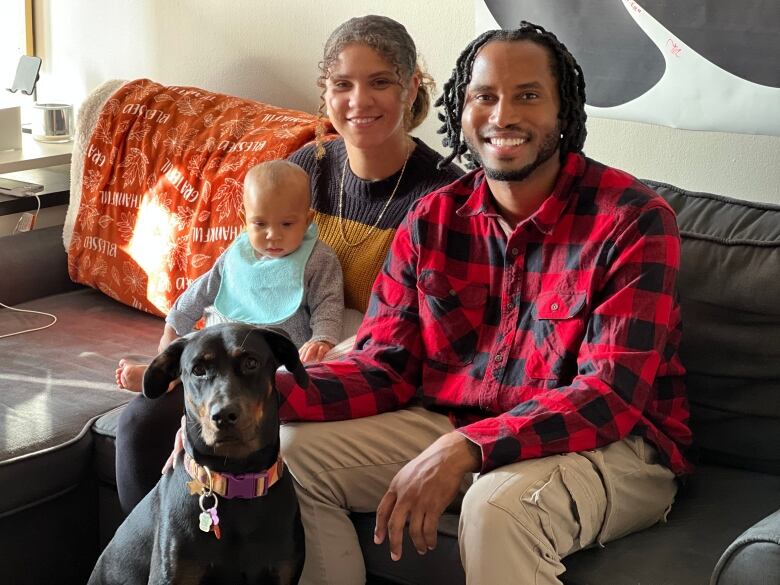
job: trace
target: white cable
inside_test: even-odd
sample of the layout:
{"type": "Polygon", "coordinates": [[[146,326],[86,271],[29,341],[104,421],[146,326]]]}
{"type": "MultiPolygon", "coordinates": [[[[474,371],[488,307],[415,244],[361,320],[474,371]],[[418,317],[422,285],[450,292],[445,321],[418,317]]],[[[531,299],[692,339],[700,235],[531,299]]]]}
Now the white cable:
{"type": "MultiPolygon", "coordinates": [[[[51,317],[52,321],[48,324],[38,327],[0,335],[0,339],[48,328],[54,325],[57,321],[57,317],[50,313],[39,311],[15,308],[0,302],[0,307],[13,311],[35,314],[51,317]]],[[[31,231],[34,228],[35,222],[40,211],[41,207],[41,200],[37,193],[27,192],[27,196],[31,195],[35,197],[37,202],[37,208],[33,216],[30,227],[31,231]]],[[[23,217],[20,217],[13,231],[13,235],[17,233],[23,219],[23,217]]]]}
{"type": "MultiPolygon", "coordinates": [[[[41,208],[41,202],[40,198],[38,194],[33,192],[28,192],[24,194],[27,196],[35,196],[37,203],[37,208],[34,214],[30,224],[29,231],[33,230],[39,213],[41,208]]],[[[20,217],[15,227],[12,232],[12,235],[19,233],[22,223],[24,219],[24,212],[20,217]]]]}
{"type": "Polygon", "coordinates": [[[38,327],[0,335],[0,339],[48,328],[54,325],[57,321],[57,317],[53,314],[40,311],[31,310],[12,307],[0,302],[0,307],[13,311],[43,315],[52,318],[51,323],[38,327]]]}

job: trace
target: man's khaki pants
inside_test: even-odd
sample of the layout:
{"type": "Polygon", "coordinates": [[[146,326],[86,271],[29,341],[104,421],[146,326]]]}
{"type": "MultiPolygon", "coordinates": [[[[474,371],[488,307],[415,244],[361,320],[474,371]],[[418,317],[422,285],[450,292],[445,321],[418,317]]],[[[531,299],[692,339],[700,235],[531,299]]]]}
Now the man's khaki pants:
{"type": "MultiPolygon", "coordinates": [[[[459,532],[460,553],[469,585],[555,585],[564,569],[561,558],[584,547],[604,543],[652,525],[666,517],[677,490],[674,475],[657,461],[656,451],[639,438],[629,438],[597,450],[546,457],[507,465],[482,475],[469,487],[469,479],[464,479],[459,532]]],[[[417,406],[398,411],[350,421],[319,423],[291,423],[282,426],[282,451],[295,482],[306,536],[306,561],[301,583],[305,585],[364,585],[365,569],[356,535],[348,511],[374,512],[394,475],[406,464],[440,436],[454,430],[448,418],[417,406]]],[[[406,547],[403,555],[418,554],[406,547]]]]}

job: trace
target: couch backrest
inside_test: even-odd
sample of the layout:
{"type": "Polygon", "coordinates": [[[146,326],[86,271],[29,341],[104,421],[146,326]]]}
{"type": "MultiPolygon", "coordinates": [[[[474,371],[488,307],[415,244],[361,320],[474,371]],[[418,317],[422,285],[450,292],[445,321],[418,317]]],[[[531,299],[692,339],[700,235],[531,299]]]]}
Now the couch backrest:
{"type": "Polygon", "coordinates": [[[669,185],[647,181],[676,210],[682,241],[681,270],[679,282],[683,321],[682,360],[687,369],[687,383],[691,409],[691,425],[702,460],[780,474],[780,206],[747,202],[709,194],[688,192],[669,185]]]}

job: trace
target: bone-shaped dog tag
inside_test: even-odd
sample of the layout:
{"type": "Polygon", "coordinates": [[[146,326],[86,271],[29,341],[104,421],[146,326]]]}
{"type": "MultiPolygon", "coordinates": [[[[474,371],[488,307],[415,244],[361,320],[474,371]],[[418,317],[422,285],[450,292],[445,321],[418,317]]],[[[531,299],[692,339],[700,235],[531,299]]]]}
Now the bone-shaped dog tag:
{"type": "Polygon", "coordinates": [[[216,525],[215,526],[219,524],[219,517],[217,513],[217,509],[216,504],[215,506],[207,510],[207,511],[210,516],[211,521],[212,525],[216,525]]]}
{"type": "Polygon", "coordinates": [[[201,531],[205,532],[209,532],[211,528],[212,524],[212,519],[211,515],[207,512],[202,512],[199,516],[199,527],[201,531]]]}

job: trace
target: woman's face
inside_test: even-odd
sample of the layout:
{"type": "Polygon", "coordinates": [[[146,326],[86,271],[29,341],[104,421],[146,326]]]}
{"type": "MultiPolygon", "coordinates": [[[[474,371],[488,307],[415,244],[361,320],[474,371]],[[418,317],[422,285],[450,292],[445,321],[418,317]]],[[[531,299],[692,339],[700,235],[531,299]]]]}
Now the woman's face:
{"type": "Polygon", "coordinates": [[[420,78],[415,74],[405,87],[400,84],[395,67],[374,50],[364,44],[350,44],[344,48],[329,68],[324,97],[329,119],[337,131],[349,145],[359,148],[370,148],[385,145],[390,141],[405,137],[404,112],[408,111],[416,96],[420,78]]]}

